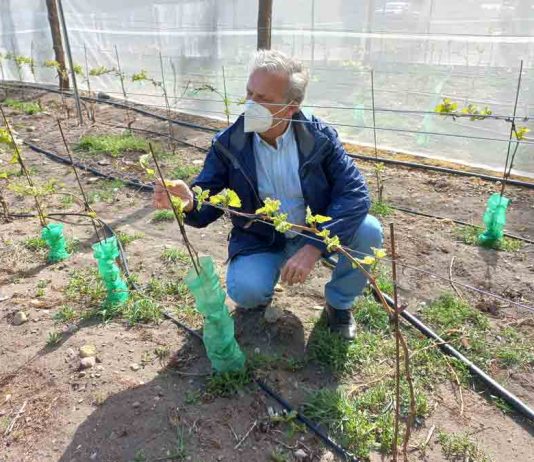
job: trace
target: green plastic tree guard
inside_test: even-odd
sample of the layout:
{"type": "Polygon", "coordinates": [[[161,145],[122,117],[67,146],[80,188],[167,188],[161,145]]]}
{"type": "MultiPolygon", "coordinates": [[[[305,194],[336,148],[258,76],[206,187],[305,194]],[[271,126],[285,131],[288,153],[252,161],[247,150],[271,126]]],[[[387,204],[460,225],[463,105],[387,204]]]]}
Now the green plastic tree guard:
{"type": "Polygon", "coordinates": [[[245,357],[239,347],[234,334],[234,323],[225,304],[226,295],[220,285],[212,257],[204,256],[200,258],[201,271],[199,276],[193,267],[186,276],[185,282],[195,297],[197,310],[204,316],[203,340],[208,356],[214,370],[219,373],[240,370],[245,366],[245,357]]]}
{"type": "Polygon", "coordinates": [[[126,282],[122,279],[120,270],[116,263],[116,259],[119,255],[119,251],[115,235],[93,245],[93,254],[98,263],[98,269],[101,277],[105,285],[107,293],[107,297],[105,303],[111,305],[118,305],[122,304],[128,300],[129,296],[128,288],[126,282]]]}
{"type": "Polygon", "coordinates": [[[67,259],[70,255],[66,248],[66,241],[63,232],[64,225],[61,223],[50,223],[42,228],[41,233],[41,237],[46,243],[49,249],[48,258],[48,262],[53,263],[67,259]]]}
{"type": "Polygon", "coordinates": [[[487,206],[483,218],[486,229],[478,238],[480,245],[487,246],[491,246],[503,238],[504,232],[504,227],[506,223],[506,211],[509,204],[509,199],[502,196],[498,193],[493,193],[487,201],[487,206]]]}

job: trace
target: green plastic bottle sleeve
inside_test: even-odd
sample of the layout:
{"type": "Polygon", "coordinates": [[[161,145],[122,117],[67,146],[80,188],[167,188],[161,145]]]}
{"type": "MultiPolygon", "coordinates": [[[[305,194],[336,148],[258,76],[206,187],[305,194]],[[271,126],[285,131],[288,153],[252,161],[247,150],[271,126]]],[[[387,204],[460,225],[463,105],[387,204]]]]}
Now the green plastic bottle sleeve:
{"type": "Polygon", "coordinates": [[[486,208],[483,218],[483,220],[485,227],[485,231],[479,235],[478,241],[482,245],[491,245],[503,238],[504,234],[504,227],[506,223],[506,211],[509,204],[509,199],[502,196],[498,193],[493,193],[488,200],[486,208]]]}
{"type": "Polygon", "coordinates": [[[66,242],[63,231],[64,225],[61,223],[50,223],[42,228],[41,233],[41,237],[46,243],[49,250],[47,260],[52,263],[61,261],[67,259],[70,255],[66,248],[66,242]]]}
{"type": "Polygon", "coordinates": [[[116,263],[116,259],[119,255],[119,251],[115,235],[108,238],[93,245],[93,257],[97,260],[99,273],[106,289],[107,295],[105,303],[115,305],[122,304],[128,300],[129,296],[128,286],[121,276],[121,272],[116,263]]]}
{"type": "Polygon", "coordinates": [[[226,295],[220,285],[219,279],[215,270],[215,266],[212,258],[208,256],[200,257],[201,274],[197,274],[193,267],[186,276],[185,282],[195,298],[197,309],[204,317],[203,340],[208,357],[214,370],[219,373],[244,369],[245,358],[235,338],[234,327],[234,322],[225,303],[226,295]]]}

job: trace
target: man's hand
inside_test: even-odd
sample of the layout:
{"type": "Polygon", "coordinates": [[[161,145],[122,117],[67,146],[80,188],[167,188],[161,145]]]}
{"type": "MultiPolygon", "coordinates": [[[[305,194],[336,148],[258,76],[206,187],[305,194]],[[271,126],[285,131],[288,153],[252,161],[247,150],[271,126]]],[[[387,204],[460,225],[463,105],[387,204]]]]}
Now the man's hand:
{"type": "MultiPolygon", "coordinates": [[[[171,195],[180,198],[184,204],[184,211],[187,212],[191,211],[193,207],[193,195],[186,183],[181,180],[176,180],[172,181],[166,180],[167,187],[171,195]]],[[[167,194],[160,180],[157,180],[155,186],[153,198],[153,206],[159,209],[171,209],[171,205],[168,199],[167,194]]]]}
{"type": "Polygon", "coordinates": [[[303,247],[298,251],[287,261],[282,270],[281,277],[282,282],[291,285],[304,282],[312,270],[315,264],[320,259],[321,251],[317,248],[308,244],[303,247]]]}

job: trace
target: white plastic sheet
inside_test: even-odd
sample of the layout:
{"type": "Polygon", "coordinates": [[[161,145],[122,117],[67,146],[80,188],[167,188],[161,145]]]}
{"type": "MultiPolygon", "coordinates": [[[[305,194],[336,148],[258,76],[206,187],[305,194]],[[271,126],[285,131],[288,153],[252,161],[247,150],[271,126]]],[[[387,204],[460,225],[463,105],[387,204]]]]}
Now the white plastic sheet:
{"type": "MultiPolygon", "coordinates": [[[[525,61],[517,111],[519,116],[532,117],[534,106],[534,2],[530,0],[450,0],[446,2],[434,0],[391,1],[387,0],[274,0],[272,46],[302,59],[312,72],[305,110],[331,122],[345,139],[372,146],[375,133],[379,147],[503,170],[511,124],[500,120],[473,121],[405,111],[432,111],[443,97],[449,97],[463,106],[469,103],[490,107],[495,115],[512,115],[520,60],[525,61]],[[373,126],[371,70],[374,74],[375,132],[373,126]]],[[[156,81],[162,81],[159,52],[162,56],[166,87],[173,107],[209,117],[225,118],[223,100],[214,92],[194,90],[206,83],[223,92],[222,66],[225,71],[227,93],[234,102],[243,98],[249,58],[256,45],[257,0],[252,0],[106,0],[63,0],[75,63],[85,66],[84,46],[90,69],[99,66],[116,67],[115,46],[118,50],[129,99],[164,107],[161,88],[149,82],[132,82],[130,76],[143,69],[156,81]]],[[[37,63],[53,57],[45,0],[1,0],[0,51],[33,57],[37,63]]],[[[526,143],[519,147],[514,172],[534,177],[534,122],[518,120],[517,124],[531,129],[526,143]]],[[[55,82],[55,71],[37,66],[33,75],[27,65],[20,74],[12,61],[3,59],[4,78],[43,82],[55,82]]],[[[91,88],[122,97],[119,81],[115,74],[91,78],[91,88]]],[[[229,107],[233,119],[242,109],[234,103],[229,107]]],[[[86,88],[88,83],[82,78],[79,86],[86,88]]]]}

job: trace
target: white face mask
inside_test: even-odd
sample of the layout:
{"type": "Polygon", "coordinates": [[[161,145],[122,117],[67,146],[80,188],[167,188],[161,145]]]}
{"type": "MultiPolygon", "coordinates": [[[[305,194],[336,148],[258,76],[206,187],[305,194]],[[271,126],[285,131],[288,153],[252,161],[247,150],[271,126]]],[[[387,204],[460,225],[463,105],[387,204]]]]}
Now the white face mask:
{"type": "Polygon", "coordinates": [[[273,116],[285,110],[289,104],[289,103],[273,114],[264,106],[252,100],[248,100],[245,102],[244,115],[244,132],[252,132],[263,133],[283,122],[283,120],[279,120],[273,127],[273,116]]]}

